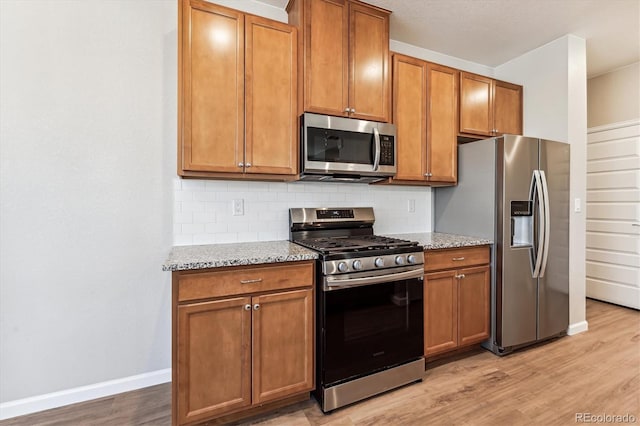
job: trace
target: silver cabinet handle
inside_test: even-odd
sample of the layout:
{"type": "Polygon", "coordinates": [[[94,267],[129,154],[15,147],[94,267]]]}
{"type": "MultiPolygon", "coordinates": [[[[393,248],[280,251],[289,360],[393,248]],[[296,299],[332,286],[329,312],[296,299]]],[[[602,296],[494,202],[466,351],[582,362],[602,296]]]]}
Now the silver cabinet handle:
{"type": "Polygon", "coordinates": [[[252,164],[251,163],[247,163],[246,162],[245,167],[250,168],[248,167],[252,167],[252,164]]]}
{"type": "Polygon", "coordinates": [[[256,279],[240,280],[241,285],[242,284],[249,284],[262,282],[264,280],[261,278],[257,278],[259,279],[256,279]]]}
{"type": "Polygon", "coordinates": [[[640,223],[633,223],[632,226],[639,227],[640,227],[640,223]]]}
{"type": "Polygon", "coordinates": [[[256,311],[260,309],[260,305],[258,304],[254,304],[253,309],[256,311]]]}
{"type": "Polygon", "coordinates": [[[432,177],[432,173],[425,173],[424,176],[427,177],[432,177]]]}
{"type": "Polygon", "coordinates": [[[244,163],[243,162],[239,162],[238,165],[238,167],[242,168],[243,166],[244,168],[244,163]]]}
{"type": "Polygon", "coordinates": [[[466,278],[465,277],[465,275],[463,274],[458,274],[460,275],[455,275],[455,278],[460,279],[466,278]]]}
{"type": "Polygon", "coordinates": [[[465,257],[456,257],[451,259],[453,260],[451,261],[460,261],[465,260],[465,257]]]}
{"type": "Polygon", "coordinates": [[[251,306],[250,304],[246,304],[244,307],[245,312],[246,311],[250,311],[251,310],[251,306]]]}
{"type": "Polygon", "coordinates": [[[351,110],[348,106],[347,108],[345,108],[344,112],[349,113],[351,112],[351,110]]]}
{"type": "Polygon", "coordinates": [[[351,113],[355,113],[356,112],[354,108],[351,108],[350,111],[351,113]]]}

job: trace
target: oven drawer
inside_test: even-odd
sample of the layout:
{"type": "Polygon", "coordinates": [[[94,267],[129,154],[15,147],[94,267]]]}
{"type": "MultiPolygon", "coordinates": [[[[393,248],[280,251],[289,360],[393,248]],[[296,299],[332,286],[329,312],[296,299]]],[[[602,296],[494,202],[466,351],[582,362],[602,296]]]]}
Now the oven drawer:
{"type": "Polygon", "coordinates": [[[490,251],[488,246],[471,247],[450,249],[434,250],[425,250],[424,267],[426,272],[448,269],[456,269],[462,267],[487,264],[490,263],[490,251]]]}
{"type": "Polygon", "coordinates": [[[178,302],[192,300],[203,299],[253,293],[292,288],[304,287],[313,285],[314,279],[314,262],[309,260],[304,262],[295,262],[270,266],[261,265],[255,266],[242,266],[227,268],[217,271],[186,273],[181,273],[178,279],[178,302]]]}

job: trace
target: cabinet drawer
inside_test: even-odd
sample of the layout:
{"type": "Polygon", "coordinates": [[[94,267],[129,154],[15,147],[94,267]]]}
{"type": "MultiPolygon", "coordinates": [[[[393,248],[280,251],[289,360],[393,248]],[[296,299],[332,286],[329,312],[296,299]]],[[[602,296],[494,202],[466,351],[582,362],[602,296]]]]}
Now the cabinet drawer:
{"type": "Polygon", "coordinates": [[[472,247],[451,249],[435,250],[425,250],[425,261],[424,265],[425,271],[433,271],[447,269],[456,269],[462,267],[477,265],[481,265],[490,263],[490,254],[488,246],[472,247]]]}
{"type": "Polygon", "coordinates": [[[178,302],[184,301],[262,292],[267,291],[308,286],[314,285],[314,263],[312,261],[268,266],[250,266],[234,267],[218,271],[183,273],[178,277],[178,302]]]}

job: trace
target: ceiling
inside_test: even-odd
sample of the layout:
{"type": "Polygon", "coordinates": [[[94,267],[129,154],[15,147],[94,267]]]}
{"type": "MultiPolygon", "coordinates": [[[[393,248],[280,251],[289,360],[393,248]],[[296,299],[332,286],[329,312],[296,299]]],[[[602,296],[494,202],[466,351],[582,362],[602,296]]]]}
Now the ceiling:
{"type": "MultiPolygon", "coordinates": [[[[390,29],[392,39],[487,66],[495,67],[566,34],[573,34],[587,40],[587,74],[591,77],[639,61],[640,57],[640,0],[364,0],[369,3],[392,11],[390,29]]],[[[289,0],[259,0],[282,9],[289,0]]]]}

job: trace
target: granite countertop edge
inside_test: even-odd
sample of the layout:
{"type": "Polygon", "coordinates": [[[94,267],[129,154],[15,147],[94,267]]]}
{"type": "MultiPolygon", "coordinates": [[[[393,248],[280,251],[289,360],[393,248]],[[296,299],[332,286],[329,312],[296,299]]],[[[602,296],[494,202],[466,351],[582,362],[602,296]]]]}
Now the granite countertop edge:
{"type": "MultiPolygon", "coordinates": [[[[174,246],[162,267],[162,271],[183,271],[238,266],[243,266],[314,260],[320,256],[315,252],[285,240],[280,241],[258,242],[181,246],[174,246]]],[[[494,244],[493,241],[487,239],[454,234],[431,232],[416,233],[382,234],[387,236],[416,241],[427,250],[468,247],[494,244]]]]}
{"type": "Polygon", "coordinates": [[[235,243],[185,246],[174,246],[162,267],[162,271],[183,271],[236,266],[243,266],[315,260],[319,257],[316,252],[285,240],[280,241],[235,243]]]}

